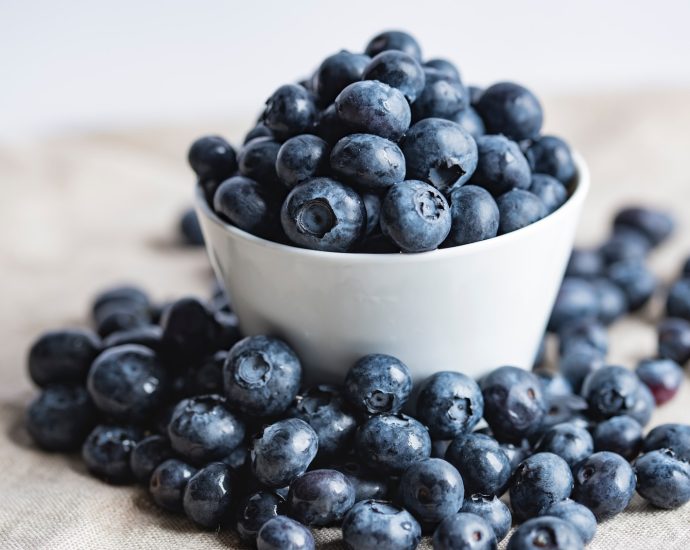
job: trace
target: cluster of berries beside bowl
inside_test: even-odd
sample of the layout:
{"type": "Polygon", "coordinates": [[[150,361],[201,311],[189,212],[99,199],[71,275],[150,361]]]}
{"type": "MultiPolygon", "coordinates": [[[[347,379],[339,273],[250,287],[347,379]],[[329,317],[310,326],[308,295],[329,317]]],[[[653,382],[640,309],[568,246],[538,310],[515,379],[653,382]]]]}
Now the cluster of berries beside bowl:
{"type": "Polygon", "coordinates": [[[542,135],[543,109],[534,94],[518,84],[503,81],[484,89],[464,85],[456,66],[444,59],[423,60],[417,40],[403,32],[389,30],[372,39],[362,54],[342,51],[326,58],[309,80],[279,87],[268,100],[258,125],[249,132],[238,154],[222,136],[204,136],[193,143],[187,156],[209,203],[219,218],[253,235],[298,247],[332,252],[415,253],[476,242],[521,229],[555,211],[566,201],[577,172],[569,146],[559,137],[542,135]]]}

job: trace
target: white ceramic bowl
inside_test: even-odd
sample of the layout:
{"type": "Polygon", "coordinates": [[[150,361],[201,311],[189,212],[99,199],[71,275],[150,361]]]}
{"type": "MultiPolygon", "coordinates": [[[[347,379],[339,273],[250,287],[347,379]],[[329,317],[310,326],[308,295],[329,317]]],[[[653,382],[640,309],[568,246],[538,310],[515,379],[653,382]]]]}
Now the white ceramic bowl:
{"type": "Polygon", "coordinates": [[[408,365],[416,381],[440,370],[455,370],[477,377],[503,364],[528,368],[532,365],[570,254],[580,212],[590,184],[589,172],[581,156],[575,155],[579,175],[571,197],[559,210],[526,228],[485,241],[418,254],[358,254],[312,251],[266,241],[222,222],[209,207],[198,189],[196,206],[211,262],[218,277],[225,283],[244,334],[275,334],[290,343],[303,361],[307,378],[340,381],[353,362],[363,355],[376,352],[395,355],[408,365]]]}

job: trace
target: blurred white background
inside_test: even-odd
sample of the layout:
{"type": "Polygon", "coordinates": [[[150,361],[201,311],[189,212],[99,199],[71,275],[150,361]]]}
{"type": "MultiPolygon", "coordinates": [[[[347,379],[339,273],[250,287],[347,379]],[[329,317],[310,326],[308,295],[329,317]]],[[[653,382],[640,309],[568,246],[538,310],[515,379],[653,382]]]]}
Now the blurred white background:
{"type": "Polygon", "coordinates": [[[387,28],[404,28],[417,36],[427,57],[446,56],[459,63],[465,82],[483,84],[499,79],[515,79],[533,88],[538,94],[690,86],[689,0],[628,1],[624,0],[521,1],[365,0],[318,1],[138,0],[99,1],[87,0],[0,0],[0,140],[20,139],[39,134],[90,128],[100,125],[145,125],[219,116],[253,117],[274,87],[306,75],[324,57],[342,48],[361,50],[372,35],[387,28]]]}

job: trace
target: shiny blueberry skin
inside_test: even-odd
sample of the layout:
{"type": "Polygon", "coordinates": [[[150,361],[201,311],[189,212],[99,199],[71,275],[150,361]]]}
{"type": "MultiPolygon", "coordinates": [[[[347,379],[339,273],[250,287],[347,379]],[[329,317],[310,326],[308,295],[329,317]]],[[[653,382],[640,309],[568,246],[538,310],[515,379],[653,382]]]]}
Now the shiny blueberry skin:
{"type": "Polygon", "coordinates": [[[670,318],[662,321],[657,328],[658,334],[658,351],[660,357],[672,359],[680,365],[684,365],[690,358],[690,322],[684,319],[670,318]]]}
{"type": "Polygon", "coordinates": [[[424,62],[423,67],[426,67],[438,70],[439,71],[447,76],[456,80],[461,80],[461,76],[459,71],[457,67],[450,61],[446,59],[440,58],[434,58],[424,62]]]}
{"type": "Polygon", "coordinates": [[[343,473],[348,479],[352,485],[355,491],[355,502],[371,499],[383,499],[387,498],[389,491],[389,487],[387,479],[369,470],[353,458],[335,466],[333,468],[343,473]]]}
{"type": "Polygon", "coordinates": [[[484,399],[484,416],[495,435],[499,441],[519,442],[524,438],[537,431],[546,413],[546,404],[538,378],[533,374],[517,367],[505,366],[492,371],[480,381],[480,385],[484,399]]]}
{"type": "Polygon", "coordinates": [[[301,419],[308,423],[317,434],[319,442],[319,456],[331,456],[338,455],[351,449],[357,425],[357,420],[338,388],[326,385],[318,385],[310,388],[298,397],[295,404],[289,409],[289,416],[301,419]]]}
{"type": "Polygon", "coordinates": [[[683,318],[690,321],[690,277],[675,282],[670,288],[666,304],[666,312],[669,317],[683,318]]]}
{"type": "Polygon", "coordinates": [[[591,347],[603,355],[608,352],[608,333],[605,327],[601,323],[594,319],[589,318],[578,320],[563,327],[559,334],[559,351],[562,356],[568,353],[569,350],[582,347],[591,347]]]}
{"type": "Polygon", "coordinates": [[[502,495],[505,491],[512,472],[510,460],[500,447],[497,441],[490,436],[473,433],[456,437],[448,448],[444,458],[457,468],[461,475],[468,494],[480,493],[486,495],[502,495]]]}
{"type": "Polygon", "coordinates": [[[249,542],[254,542],[259,531],[265,522],[281,514],[285,505],[285,499],[273,491],[267,490],[261,490],[247,496],[239,505],[237,509],[237,518],[236,529],[242,540],[249,542]]]}
{"type": "Polygon", "coordinates": [[[443,246],[458,246],[492,238],[497,235],[499,223],[499,212],[497,204],[489,192],[482,188],[474,185],[465,185],[452,189],[450,196],[451,229],[443,246]]]}
{"type": "Polygon", "coordinates": [[[565,277],[559,290],[551,315],[549,322],[549,330],[556,332],[560,332],[568,325],[580,320],[597,317],[599,310],[599,302],[593,286],[589,281],[581,278],[573,277],[565,277]]]}
{"type": "Polygon", "coordinates": [[[425,73],[417,59],[404,52],[395,50],[387,50],[376,55],[366,67],[362,76],[362,80],[377,80],[401,91],[407,100],[411,103],[415,101],[424,88],[425,82],[425,73]]]}
{"type": "Polygon", "coordinates": [[[237,162],[235,150],[225,139],[219,136],[204,136],[194,141],[189,150],[188,155],[188,162],[195,173],[200,179],[204,180],[213,179],[211,180],[221,181],[231,176],[237,170],[237,162]]]}
{"type": "Polygon", "coordinates": [[[362,199],[365,207],[367,222],[365,232],[366,236],[372,236],[376,233],[378,233],[382,199],[376,193],[362,193],[362,199]]]}
{"type": "Polygon", "coordinates": [[[599,248],[602,257],[608,265],[623,261],[639,262],[643,262],[646,258],[650,250],[649,244],[645,237],[635,231],[622,228],[616,230],[599,248]]]}
{"type": "Polygon", "coordinates": [[[621,512],[626,508],[633,496],[636,484],[635,475],[629,463],[621,456],[612,452],[602,451],[593,454],[575,467],[573,471],[575,482],[572,498],[590,509],[599,521],[610,518],[621,512]]]}
{"type": "Polygon", "coordinates": [[[191,477],[195,474],[196,469],[183,461],[174,458],[166,460],[157,466],[151,476],[149,483],[149,491],[155,503],[162,508],[169,511],[178,512],[183,510],[183,494],[186,486],[191,477]]]}
{"type": "Polygon", "coordinates": [[[521,189],[529,188],[532,180],[532,176],[530,168],[518,145],[504,136],[500,135],[485,135],[476,139],[479,157],[477,167],[471,179],[471,183],[483,187],[495,195],[500,195],[516,188],[521,189]]]}
{"type": "Polygon", "coordinates": [[[366,227],[366,209],[360,196],[351,188],[335,180],[328,178],[314,178],[294,187],[283,204],[281,211],[281,224],[290,241],[301,247],[324,251],[343,252],[348,251],[362,236],[366,227]]]}
{"type": "Polygon", "coordinates": [[[462,434],[470,432],[483,416],[484,402],[479,385],[472,379],[462,373],[449,371],[443,371],[436,373],[425,380],[419,393],[416,406],[417,418],[428,427],[431,437],[441,439],[450,439],[462,434]]]}
{"type": "Polygon", "coordinates": [[[351,134],[337,142],[330,155],[330,165],[335,177],[348,184],[360,189],[382,192],[405,179],[405,159],[399,147],[391,141],[381,137],[369,134],[351,134]]]}
{"type": "Polygon", "coordinates": [[[548,508],[542,511],[540,515],[556,517],[566,521],[572,524],[578,532],[584,543],[587,544],[592,541],[595,535],[597,527],[596,517],[587,507],[570,499],[566,499],[552,505],[548,508]]]}
{"type": "Polygon", "coordinates": [[[219,217],[242,230],[257,236],[270,237],[275,231],[276,220],[275,211],[277,206],[275,198],[268,191],[265,187],[254,180],[244,176],[234,176],[222,182],[216,191],[213,201],[213,207],[215,212],[219,217]]]}
{"type": "Polygon", "coordinates": [[[639,378],[650,390],[654,396],[657,405],[661,405],[674,397],[683,381],[684,377],[682,368],[674,361],[670,359],[648,359],[640,362],[636,368],[635,371],[639,378]]]}
{"type": "Polygon", "coordinates": [[[132,450],[129,457],[129,462],[131,470],[134,476],[139,482],[148,483],[152,473],[158,465],[170,458],[174,458],[175,454],[171,447],[167,437],[160,435],[152,435],[143,439],[136,444],[132,450]]]}
{"type": "Polygon", "coordinates": [[[602,368],[605,364],[605,358],[596,348],[584,346],[586,347],[576,347],[569,350],[559,361],[559,368],[561,373],[570,383],[574,391],[579,393],[583,383],[587,376],[591,373],[602,368]]]}
{"type": "Polygon", "coordinates": [[[605,267],[603,259],[598,249],[588,249],[574,248],[571,254],[565,275],[573,277],[590,278],[595,278],[601,276],[605,267]]]}
{"type": "Polygon", "coordinates": [[[163,330],[162,344],[173,360],[181,362],[200,359],[211,351],[216,340],[218,327],[215,318],[202,301],[191,297],[185,297],[178,300],[165,309],[160,323],[163,330]]]}
{"type": "Polygon", "coordinates": [[[497,197],[497,203],[500,215],[498,233],[502,235],[508,233],[518,230],[538,221],[547,215],[546,207],[539,197],[528,191],[521,189],[513,189],[497,197]]]}
{"type": "Polygon", "coordinates": [[[415,123],[408,131],[402,143],[401,148],[405,156],[407,165],[407,178],[424,181],[432,185],[445,194],[449,193],[453,186],[461,186],[469,180],[477,167],[478,155],[476,142],[463,127],[455,122],[438,118],[428,118],[415,123]]]}
{"type": "Polygon", "coordinates": [[[465,498],[463,505],[460,511],[464,513],[474,514],[484,519],[491,527],[498,542],[504,539],[510,530],[512,523],[512,516],[510,510],[506,504],[501,501],[498,497],[479,494],[474,494],[465,498]]]}
{"type": "Polygon", "coordinates": [[[536,516],[541,510],[569,497],[573,488],[573,476],[567,462],[555,454],[547,452],[537,452],[522,462],[518,467],[512,479],[510,490],[510,501],[514,516],[520,521],[536,516]]]}
{"type": "Polygon", "coordinates": [[[557,136],[544,135],[532,141],[526,151],[526,156],[533,171],[539,173],[550,175],[565,185],[569,184],[576,175],[576,169],[571,150],[567,143],[557,136]]]}
{"type": "Polygon", "coordinates": [[[290,515],[305,525],[324,526],[340,521],[355,502],[355,490],[347,477],[339,471],[330,469],[319,469],[306,472],[291,482],[287,500],[290,515]]]}
{"type": "Polygon", "coordinates": [[[318,437],[315,431],[303,420],[292,418],[277,422],[266,427],[254,439],[251,454],[251,461],[252,471],[259,481],[268,487],[279,488],[287,485],[298,476],[304,473],[317,454],[318,446],[318,437]]]}
{"type": "Polygon", "coordinates": [[[242,175],[256,181],[267,188],[273,186],[278,182],[278,178],[276,170],[276,161],[281,145],[279,142],[267,137],[260,137],[247,142],[240,151],[238,156],[239,170],[242,175]]]}
{"type": "Polygon", "coordinates": [[[317,70],[314,81],[315,83],[315,91],[319,97],[319,101],[324,105],[332,103],[340,92],[350,84],[361,80],[365,69],[371,60],[369,56],[360,54],[355,54],[344,50],[326,58],[317,70]]]}
{"type": "Polygon", "coordinates": [[[345,378],[343,391],[346,398],[357,411],[365,415],[384,413],[395,413],[399,412],[409,397],[412,387],[412,380],[408,367],[398,359],[389,355],[381,354],[370,354],[359,359],[349,370],[345,378]]]}
{"type": "Polygon", "coordinates": [[[476,140],[481,136],[482,136],[486,133],[486,129],[481,118],[474,108],[470,107],[467,107],[455,114],[451,119],[459,124],[476,140]]]}
{"type": "Polygon", "coordinates": [[[26,427],[33,440],[43,449],[51,451],[68,451],[79,449],[96,422],[97,416],[96,410],[86,390],[82,386],[60,385],[53,385],[45,388],[30,404],[26,413],[26,427]]]}
{"type": "Polygon", "coordinates": [[[690,463],[679,459],[674,452],[668,449],[649,451],[637,458],[634,464],[634,468],[637,479],[637,490],[640,495],[656,507],[666,509],[675,509],[690,501],[690,463]]]}
{"type": "Polygon", "coordinates": [[[66,329],[43,333],[31,346],[28,358],[28,368],[31,379],[37,385],[42,387],[52,384],[66,384],[83,382],[86,378],[88,371],[93,360],[100,351],[102,344],[100,338],[90,330],[80,329],[66,329]]]}
{"type": "Polygon", "coordinates": [[[628,309],[627,297],[619,287],[607,279],[603,278],[595,278],[591,282],[598,299],[599,305],[598,319],[607,326],[624,315],[628,309]]]}
{"type": "Polygon", "coordinates": [[[314,539],[309,529],[296,521],[284,516],[278,516],[265,522],[257,534],[256,545],[258,550],[315,550],[315,545],[314,539]]]}
{"type": "Polygon", "coordinates": [[[617,366],[606,366],[589,374],[583,383],[581,394],[588,401],[589,409],[589,415],[596,420],[601,420],[624,414],[630,413],[635,407],[635,403],[638,398],[637,392],[641,383],[635,373],[623,367],[617,366]]]}
{"type": "Polygon", "coordinates": [[[369,499],[356,503],[345,516],[342,525],[343,545],[349,550],[414,550],[421,540],[421,527],[415,518],[406,510],[392,503],[380,500],[369,499]]]}
{"type": "Polygon", "coordinates": [[[567,191],[563,184],[553,177],[545,174],[533,173],[530,185],[528,190],[540,198],[546,207],[548,215],[552,213],[562,206],[567,201],[567,191]]]}
{"type": "Polygon", "coordinates": [[[655,290],[657,285],[657,281],[655,277],[644,264],[638,261],[621,261],[610,266],[607,272],[607,276],[613,282],[619,286],[626,296],[630,310],[635,311],[641,308],[648,302],[655,290]]]}
{"type": "Polygon", "coordinates": [[[637,231],[645,237],[652,246],[656,246],[668,238],[673,232],[675,228],[675,221],[668,213],[647,208],[641,207],[627,207],[618,212],[614,219],[614,228],[626,227],[637,231]]]}
{"type": "Polygon", "coordinates": [[[518,527],[508,543],[507,550],[539,550],[545,548],[551,548],[561,550],[584,550],[584,544],[577,529],[569,522],[554,516],[541,516],[529,520],[518,527]]]}
{"type": "Polygon", "coordinates": [[[404,507],[408,510],[421,522],[425,524],[435,524],[443,520],[446,516],[458,512],[463,503],[465,490],[462,477],[456,468],[446,460],[435,458],[428,458],[411,464],[404,472],[400,479],[399,490],[399,497],[404,507]]]}
{"type": "Polygon", "coordinates": [[[417,253],[436,249],[446,238],[451,228],[451,217],[450,208],[446,199],[435,187],[421,181],[406,180],[390,188],[384,199],[382,204],[380,221],[382,232],[399,246],[406,253],[417,253]]]}
{"type": "Polygon", "coordinates": [[[129,462],[129,455],[142,436],[141,432],[137,428],[106,425],[98,425],[91,432],[86,439],[82,447],[82,459],[91,473],[113,484],[128,483],[132,478],[129,462]]]}
{"type": "Polygon", "coordinates": [[[643,448],[644,452],[666,448],[671,449],[676,455],[680,459],[690,463],[690,425],[686,424],[669,423],[657,426],[650,431],[645,438],[643,444],[643,448]]]}
{"type": "Polygon", "coordinates": [[[326,175],[329,165],[330,148],[326,141],[317,136],[306,134],[296,136],[289,139],[280,147],[276,160],[276,172],[281,182],[289,189],[313,177],[326,175]]]}
{"type": "Polygon", "coordinates": [[[547,452],[555,454],[562,458],[572,467],[581,460],[591,455],[594,449],[594,445],[592,437],[586,429],[571,423],[566,422],[554,426],[547,430],[541,438],[536,448],[537,452],[547,452]]]}
{"type": "Polygon", "coordinates": [[[639,453],[642,446],[643,438],[643,429],[639,422],[630,416],[624,415],[613,417],[597,424],[592,434],[593,438],[595,451],[608,451],[613,452],[622,456],[628,460],[634,459],[639,453]]]}
{"type": "Polygon", "coordinates": [[[349,85],[339,93],[335,100],[335,107],[339,118],[355,130],[365,133],[377,135],[397,142],[410,127],[411,117],[410,107],[402,92],[386,84],[372,80],[364,80],[349,85]]]}
{"type": "Polygon", "coordinates": [[[184,490],[183,499],[183,507],[186,515],[197,524],[209,529],[216,528],[227,519],[234,495],[230,468],[222,462],[215,462],[207,465],[196,472],[188,481],[184,490]]]}
{"type": "Polygon", "coordinates": [[[228,410],[228,404],[225,399],[217,395],[205,395],[192,397],[179,402],[173,412],[168,428],[168,433],[173,449],[193,464],[201,464],[223,458],[242,442],[245,432],[244,424],[228,410]]]}
{"type": "Polygon", "coordinates": [[[537,98],[527,89],[517,84],[509,82],[500,82],[484,90],[476,106],[490,134],[502,134],[516,141],[535,138],[540,132],[543,120],[542,108],[537,98]]]}
{"type": "Polygon", "coordinates": [[[230,351],[223,369],[225,393],[231,406],[245,414],[261,417],[275,416],[285,411],[295,399],[301,382],[302,368],[298,357],[288,345],[278,338],[260,335],[247,337],[235,344],[230,351]]]}
{"type": "Polygon", "coordinates": [[[167,396],[169,382],[167,373],[152,350],[143,346],[131,344],[108,349],[98,356],[90,369],[87,382],[88,391],[95,405],[102,411],[115,420],[134,423],[146,421],[153,412],[163,404],[167,396]]]}
{"type": "Polygon", "coordinates": [[[425,83],[423,88],[416,100],[412,105],[412,119],[416,122],[428,118],[456,119],[459,112],[469,106],[468,92],[464,85],[458,80],[436,69],[424,67],[425,83]]]}
{"type": "Polygon", "coordinates": [[[278,137],[285,138],[304,133],[312,128],[316,122],[317,112],[314,95],[303,87],[296,84],[287,84],[278,88],[267,101],[263,117],[263,123],[278,137]]]}
{"type": "Polygon", "coordinates": [[[431,441],[427,428],[415,419],[403,414],[380,414],[369,419],[360,426],[356,435],[356,448],[359,459],[366,465],[381,473],[388,474],[400,474],[411,464],[430,456],[431,448],[431,441]]]}
{"type": "Polygon", "coordinates": [[[365,49],[366,54],[373,57],[384,51],[391,50],[395,50],[404,52],[416,59],[420,60],[422,56],[420,47],[417,41],[409,34],[403,31],[393,30],[380,33],[370,40],[365,49]]]}
{"type": "Polygon", "coordinates": [[[463,512],[447,516],[439,525],[434,533],[432,542],[434,550],[497,550],[497,542],[494,531],[489,523],[481,517],[471,513],[463,512]]]}

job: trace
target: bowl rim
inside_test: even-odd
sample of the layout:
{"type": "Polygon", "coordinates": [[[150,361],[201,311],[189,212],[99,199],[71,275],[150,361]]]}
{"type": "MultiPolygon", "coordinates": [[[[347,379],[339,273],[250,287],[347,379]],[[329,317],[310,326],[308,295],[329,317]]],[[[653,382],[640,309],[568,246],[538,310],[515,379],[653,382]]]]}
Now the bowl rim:
{"type": "Polygon", "coordinates": [[[590,185],[590,172],[585,160],[577,151],[573,150],[572,154],[576,169],[576,177],[573,190],[565,203],[555,211],[538,221],[518,230],[481,241],[419,253],[361,253],[322,251],[309,249],[273,242],[254,235],[229,224],[220,219],[210,207],[199,185],[195,185],[195,205],[197,213],[202,215],[232,238],[246,242],[251,245],[271,251],[299,258],[315,260],[319,259],[330,262],[336,262],[344,265],[359,263],[401,263],[439,260],[463,256],[506,245],[516,240],[529,237],[532,233],[547,229],[550,224],[558,224],[559,220],[567,216],[569,211],[578,208],[578,204],[584,201],[588,193],[590,185]]]}

